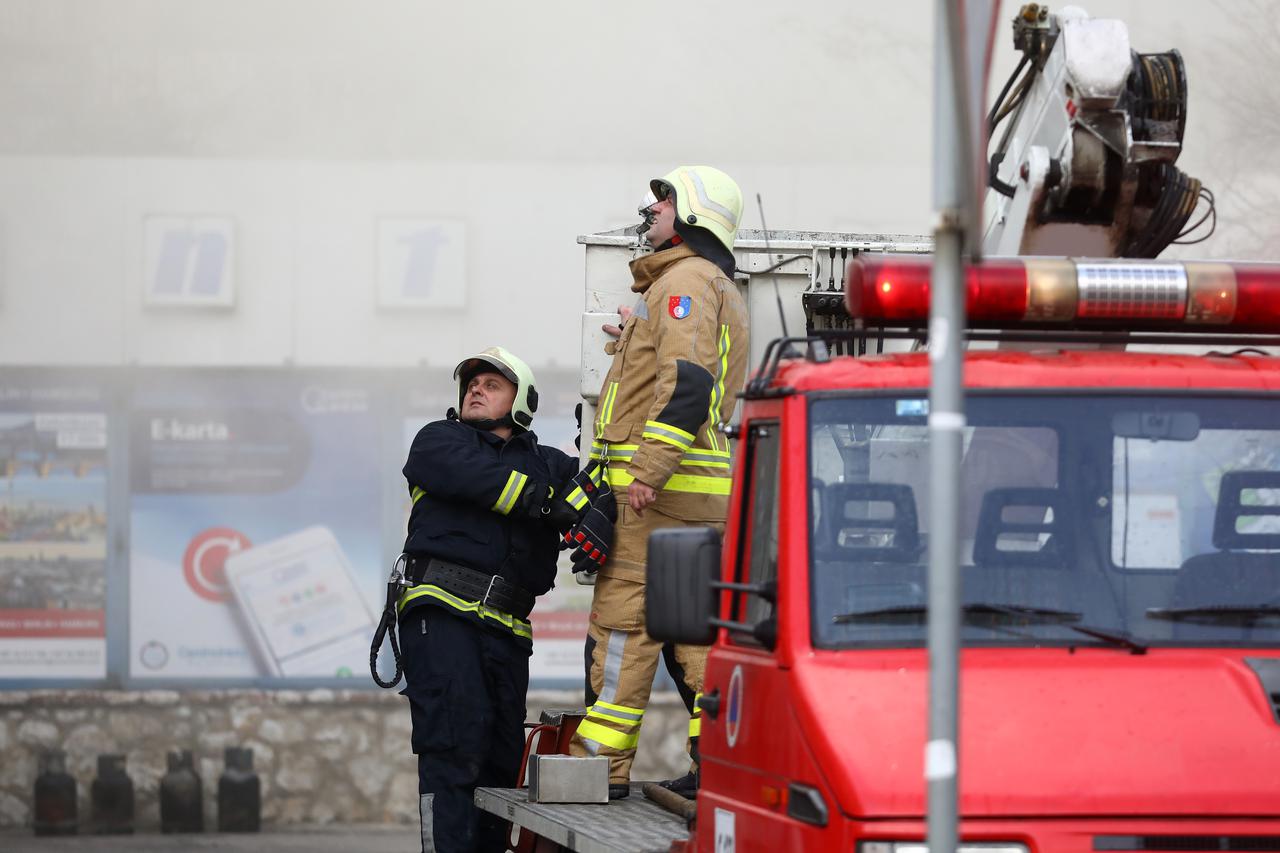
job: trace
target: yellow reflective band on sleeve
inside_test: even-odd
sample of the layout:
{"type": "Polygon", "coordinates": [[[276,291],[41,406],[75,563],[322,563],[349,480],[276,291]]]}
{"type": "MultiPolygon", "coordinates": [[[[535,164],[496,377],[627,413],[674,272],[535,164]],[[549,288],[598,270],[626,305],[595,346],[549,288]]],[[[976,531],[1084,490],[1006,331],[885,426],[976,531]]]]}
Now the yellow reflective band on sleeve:
{"type": "Polygon", "coordinates": [[[655,439],[676,447],[683,451],[687,451],[695,439],[694,435],[676,427],[656,421],[647,421],[641,437],[655,439]]]}
{"type": "Polygon", "coordinates": [[[425,597],[430,597],[458,610],[464,612],[476,613],[481,619],[498,624],[508,629],[516,636],[532,640],[532,628],[529,622],[502,611],[481,604],[477,601],[466,601],[432,584],[413,586],[402,594],[397,604],[397,612],[401,614],[407,605],[416,600],[425,597]]]}
{"type": "MultiPolygon", "coordinates": [[[[717,477],[683,474],[674,474],[668,480],[662,490],[678,492],[729,496],[731,489],[731,479],[727,477],[717,477]]],[[[635,480],[628,472],[611,468],[608,472],[608,480],[611,486],[616,489],[628,486],[635,480]]]]}
{"type": "Polygon", "coordinates": [[[729,469],[731,457],[729,452],[716,450],[689,450],[680,461],[680,465],[729,469]]]}
{"type": "Polygon", "coordinates": [[[413,505],[416,504],[418,500],[425,496],[425,491],[419,487],[412,487],[410,492],[413,505]]]}
{"type": "Polygon", "coordinates": [[[491,510],[507,516],[514,507],[517,500],[527,484],[528,476],[518,471],[513,471],[509,477],[497,500],[491,508],[491,510]]]}
{"type": "Polygon", "coordinates": [[[593,444],[590,458],[610,462],[626,462],[630,461],[639,445],[627,444],[605,444],[596,440],[593,444]]]}
{"type": "Polygon", "coordinates": [[[679,464],[682,466],[687,466],[699,468],[712,468],[729,470],[731,466],[729,462],[711,461],[681,460],[679,464]]]}
{"type": "Polygon", "coordinates": [[[625,734],[585,719],[579,723],[577,732],[585,738],[592,740],[604,746],[619,750],[628,750],[637,746],[639,738],[639,733],[625,734]]]}

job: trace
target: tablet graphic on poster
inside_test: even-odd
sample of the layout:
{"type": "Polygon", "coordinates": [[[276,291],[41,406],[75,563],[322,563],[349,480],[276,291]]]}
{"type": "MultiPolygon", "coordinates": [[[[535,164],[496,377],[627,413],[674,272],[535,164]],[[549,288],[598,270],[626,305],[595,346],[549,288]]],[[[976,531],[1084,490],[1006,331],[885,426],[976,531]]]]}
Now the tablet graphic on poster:
{"type": "Polygon", "coordinates": [[[352,661],[366,658],[375,621],[337,539],[327,527],[313,526],[270,542],[231,553],[226,562],[225,577],[238,606],[238,614],[253,643],[259,664],[275,677],[303,676],[324,677],[350,675],[352,661]]]}

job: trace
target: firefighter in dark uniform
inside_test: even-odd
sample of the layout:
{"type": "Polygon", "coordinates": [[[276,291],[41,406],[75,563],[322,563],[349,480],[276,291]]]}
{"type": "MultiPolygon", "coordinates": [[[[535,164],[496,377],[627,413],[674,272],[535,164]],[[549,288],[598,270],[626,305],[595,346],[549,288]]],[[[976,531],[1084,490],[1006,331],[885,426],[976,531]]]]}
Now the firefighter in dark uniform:
{"type": "Polygon", "coordinates": [[[473,806],[475,788],[515,786],[522,754],[532,634],[528,618],[536,597],[552,588],[562,536],[591,543],[574,551],[575,569],[604,562],[612,534],[606,514],[590,502],[602,494],[595,465],[579,473],[576,461],[555,448],[540,445],[530,428],[538,400],[533,375],[523,361],[496,346],[460,363],[454,374],[459,383],[459,409],[421,429],[414,440],[403,470],[413,499],[404,556],[407,588],[399,598],[399,630],[406,687],[412,715],[412,747],[418,758],[423,851],[504,851],[507,824],[473,806]]]}

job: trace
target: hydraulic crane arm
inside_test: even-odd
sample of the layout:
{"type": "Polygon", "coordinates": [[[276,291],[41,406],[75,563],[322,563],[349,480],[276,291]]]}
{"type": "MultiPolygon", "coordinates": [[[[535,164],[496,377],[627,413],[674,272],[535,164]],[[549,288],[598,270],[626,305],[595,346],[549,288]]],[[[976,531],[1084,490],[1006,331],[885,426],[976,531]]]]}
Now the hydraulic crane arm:
{"type": "Polygon", "coordinates": [[[1045,5],[1027,4],[1013,21],[1014,44],[1023,56],[987,118],[992,141],[983,251],[991,255],[1056,255],[1151,258],[1207,221],[1213,210],[1213,194],[1176,167],[1186,123],[1187,89],[1184,63],[1178,51],[1140,55],[1131,49],[1127,27],[1119,20],[1093,19],[1074,6],[1052,15],[1045,5]],[[1187,226],[1203,198],[1202,216],[1187,226]]]}

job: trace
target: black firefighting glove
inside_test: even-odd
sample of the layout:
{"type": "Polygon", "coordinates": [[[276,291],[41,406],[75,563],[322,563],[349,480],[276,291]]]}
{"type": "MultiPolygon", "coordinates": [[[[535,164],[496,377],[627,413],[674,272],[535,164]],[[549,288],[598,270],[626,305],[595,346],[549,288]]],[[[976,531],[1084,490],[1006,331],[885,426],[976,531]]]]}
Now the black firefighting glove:
{"type": "Polygon", "coordinates": [[[565,493],[544,482],[530,480],[522,491],[513,509],[513,514],[541,521],[558,531],[566,531],[578,521],[580,514],[564,497],[565,493]]]}
{"type": "Polygon", "coordinates": [[[570,556],[574,573],[582,572],[593,574],[606,562],[614,543],[614,524],[617,518],[616,499],[611,491],[605,490],[593,501],[581,520],[563,536],[568,546],[574,549],[570,556]]]}
{"type": "Polygon", "coordinates": [[[604,470],[596,460],[592,460],[580,471],[562,485],[562,498],[576,512],[574,524],[585,514],[589,506],[603,491],[607,491],[608,487],[604,481],[604,470]]]}

